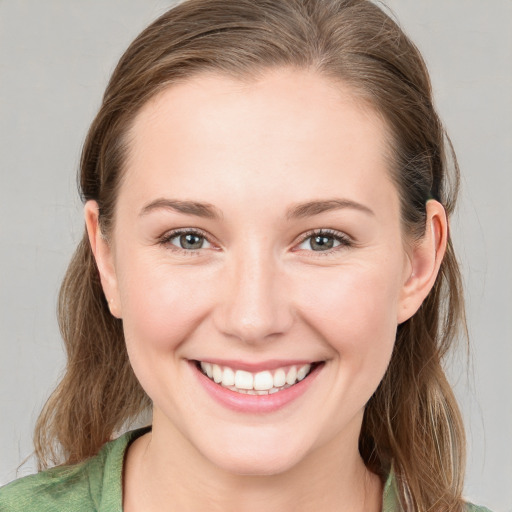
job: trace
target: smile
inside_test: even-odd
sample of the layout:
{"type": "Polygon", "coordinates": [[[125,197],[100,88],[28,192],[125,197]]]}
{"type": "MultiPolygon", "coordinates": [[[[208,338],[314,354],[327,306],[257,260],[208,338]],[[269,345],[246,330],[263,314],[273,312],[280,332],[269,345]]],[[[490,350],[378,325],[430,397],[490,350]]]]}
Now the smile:
{"type": "Polygon", "coordinates": [[[275,412],[282,409],[306,394],[325,367],[325,361],[284,361],[280,362],[275,360],[259,363],[231,361],[211,361],[189,360],[189,365],[203,390],[219,404],[238,413],[263,414],[275,412]]]}
{"type": "Polygon", "coordinates": [[[285,366],[269,370],[260,371],[256,373],[202,361],[198,363],[198,367],[209,379],[223,387],[238,393],[254,395],[267,395],[279,392],[293,386],[307,377],[314,367],[314,363],[310,364],[285,366]]]}

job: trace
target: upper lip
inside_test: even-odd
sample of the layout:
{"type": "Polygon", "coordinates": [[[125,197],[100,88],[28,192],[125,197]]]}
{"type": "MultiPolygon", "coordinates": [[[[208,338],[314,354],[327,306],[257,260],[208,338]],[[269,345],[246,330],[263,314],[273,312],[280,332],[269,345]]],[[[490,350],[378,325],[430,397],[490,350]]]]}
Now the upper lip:
{"type": "Polygon", "coordinates": [[[210,363],[228,367],[237,370],[244,370],[253,373],[266,370],[271,370],[283,367],[292,366],[303,366],[307,364],[313,364],[321,362],[317,360],[295,359],[271,359],[257,362],[251,361],[233,360],[213,358],[205,358],[203,359],[198,359],[197,361],[210,363]]]}

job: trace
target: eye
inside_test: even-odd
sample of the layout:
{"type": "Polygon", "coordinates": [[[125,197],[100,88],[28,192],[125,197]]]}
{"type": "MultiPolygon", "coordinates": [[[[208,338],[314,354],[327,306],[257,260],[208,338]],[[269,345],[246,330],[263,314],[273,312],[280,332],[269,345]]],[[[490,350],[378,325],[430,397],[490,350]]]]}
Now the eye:
{"type": "Polygon", "coordinates": [[[297,249],[318,252],[328,252],[342,246],[346,247],[352,245],[351,240],[345,235],[339,232],[328,230],[321,230],[312,232],[306,234],[302,241],[297,247],[297,249]]]}
{"type": "Polygon", "coordinates": [[[162,244],[175,246],[175,247],[184,251],[196,251],[202,249],[207,249],[212,247],[211,243],[207,239],[202,233],[194,230],[175,230],[165,235],[161,242],[162,244]]]}

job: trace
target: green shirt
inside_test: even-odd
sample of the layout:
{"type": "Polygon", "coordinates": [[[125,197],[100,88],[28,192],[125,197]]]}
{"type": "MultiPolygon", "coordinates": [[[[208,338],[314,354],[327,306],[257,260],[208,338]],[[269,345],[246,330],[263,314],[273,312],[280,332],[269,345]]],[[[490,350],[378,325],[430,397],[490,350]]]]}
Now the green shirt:
{"type": "MultiPolygon", "coordinates": [[[[117,439],[106,444],[96,456],[74,466],[58,467],[19,479],[0,489],[0,512],[122,512],[122,472],[125,452],[130,443],[148,431],[148,427],[128,432],[117,439]]],[[[391,474],[384,487],[383,500],[383,512],[400,512],[394,480],[391,474]]],[[[486,509],[467,504],[467,512],[490,512],[486,509]]]]}

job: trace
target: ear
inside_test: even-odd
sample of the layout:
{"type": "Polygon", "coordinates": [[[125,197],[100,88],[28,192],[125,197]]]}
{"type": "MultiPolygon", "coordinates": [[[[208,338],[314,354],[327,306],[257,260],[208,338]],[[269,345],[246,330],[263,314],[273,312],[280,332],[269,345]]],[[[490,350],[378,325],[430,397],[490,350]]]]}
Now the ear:
{"type": "Polygon", "coordinates": [[[102,287],[112,315],[117,318],[121,318],[121,307],[118,289],[118,283],[115,271],[114,258],[113,251],[110,243],[101,231],[99,223],[99,210],[97,202],[90,199],[85,205],[84,212],[86,227],[91,248],[99,271],[102,287]]]}
{"type": "Polygon", "coordinates": [[[426,223],[424,236],[420,240],[413,243],[409,257],[410,265],[402,289],[397,320],[399,324],[407,320],[415,314],[435,283],[446,249],[448,237],[448,223],[444,207],[436,200],[428,200],[426,207],[426,223]]]}

